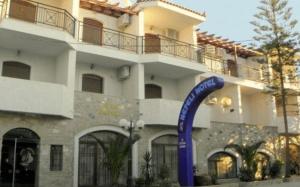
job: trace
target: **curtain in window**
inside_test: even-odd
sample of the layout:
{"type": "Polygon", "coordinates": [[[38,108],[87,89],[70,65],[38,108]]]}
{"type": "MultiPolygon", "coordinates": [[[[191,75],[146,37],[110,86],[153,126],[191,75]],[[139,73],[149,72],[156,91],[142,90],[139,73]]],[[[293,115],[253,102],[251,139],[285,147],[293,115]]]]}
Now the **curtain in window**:
{"type": "Polygon", "coordinates": [[[165,165],[168,169],[170,174],[170,179],[174,181],[177,181],[178,177],[178,161],[177,157],[178,151],[177,140],[177,136],[171,135],[165,135],[167,136],[163,136],[156,139],[152,142],[152,153],[154,169],[154,173],[155,177],[158,177],[160,173],[161,167],[165,165]]]}

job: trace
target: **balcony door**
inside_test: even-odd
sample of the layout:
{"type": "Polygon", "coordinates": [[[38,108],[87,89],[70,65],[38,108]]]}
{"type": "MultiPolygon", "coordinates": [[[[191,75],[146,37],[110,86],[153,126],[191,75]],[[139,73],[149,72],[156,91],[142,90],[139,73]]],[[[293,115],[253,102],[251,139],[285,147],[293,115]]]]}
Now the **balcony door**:
{"type": "Polygon", "coordinates": [[[161,51],[161,41],[159,35],[146,33],[145,36],[145,53],[160,53],[161,51]]]}
{"type": "Polygon", "coordinates": [[[10,131],[3,136],[1,158],[0,187],[34,187],[38,186],[37,178],[38,174],[38,164],[39,154],[38,154],[40,138],[32,131],[28,129],[22,128],[18,128],[10,131]]]}
{"type": "Polygon", "coordinates": [[[228,60],[227,63],[227,65],[230,77],[231,76],[238,77],[238,70],[236,62],[231,60],[228,60]]]}
{"type": "Polygon", "coordinates": [[[103,25],[102,23],[96,20],[88,18],[84,18],[83,23],[83,36],[82,40],[85,42],[94,44],[98,45],[102,45],[102,41],[103,25]]]}
{"type": "Polygon", "coordinates": [[[11,0],[10,13],[10,17],[18,19],[25,21],[32,22],[34,23],[36,19],[37,13],[37,6],[28,1],[24,0],[11,0]]]}

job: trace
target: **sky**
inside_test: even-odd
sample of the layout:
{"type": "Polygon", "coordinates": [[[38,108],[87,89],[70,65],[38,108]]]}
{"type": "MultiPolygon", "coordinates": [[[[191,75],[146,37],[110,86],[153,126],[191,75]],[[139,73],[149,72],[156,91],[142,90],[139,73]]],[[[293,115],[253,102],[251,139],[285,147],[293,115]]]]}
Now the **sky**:
{"type": "MultiPolygon", "coordinates": [[[[253,20],[253,16],[256,12],[259,4],[259,0],[171,0],[176,3],[184,6],[191,9],[202,12],[206,12],[207,16],[206,22],[200,25],[201,31],[208,31],[209,33],[218,35],[231,40],[238,41],[243,41],[243,44],[251,43],[251,41],[244,41],[246,40],[251,40],[254,35],[253,31],[253,26],[249,22],[253,20]]],[[[299,22],[296,29],[300,32],[300,0],[289,0],[290,7],[293,7],[294,18],[298,20],[299,22]]]]}

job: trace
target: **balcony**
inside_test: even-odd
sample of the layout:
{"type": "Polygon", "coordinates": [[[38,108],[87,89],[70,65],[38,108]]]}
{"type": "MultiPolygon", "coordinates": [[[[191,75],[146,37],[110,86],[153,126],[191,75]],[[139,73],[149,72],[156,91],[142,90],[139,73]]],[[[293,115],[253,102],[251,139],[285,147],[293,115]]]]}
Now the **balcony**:
{"type": "Polygon", "coordinates": [[[223,57],[214,56],[207,53],[202,53],[201,58],[202,58],[202,62],[206,64],[211,72],[222,74],[230,76],[235,77],[246,79],[258,82],[262,82],[263,78],[263,73],[261,68],[255,67],[250,66],[245,64],[238,64],[233,61],[229,60],[229,61],[224,60],[223,57]]]}
{"type": "Polygon", "coordinates": [[[0,77],[0,95],[1,99],[0,110],[6,111],[26,113],[40,114],[49,115],[61,116],[69,118],[73,117],[73,97],[72,92],[69,92],[65,86],[58,84],[34,81],[19,79],[4,77],[0,77]]]}
{"type": "Polygon", "coordinates": [[[12,18],[23,21],[36,24],[40,24],[45,25],[63,30],[67,32],[73,36],[75,36],[75,30],[76,20],[67,10],[63,9],[37,2],[28,0],[10,0],[9,4],[7,0],[3,0],[5,1],[0,2],[0,11],[1,19],[8,18],[12,18]]]}
{"type": "Polygon", "coordinates": [[[107,28],[103,28],[101,24],[95,21],[91,22],[91,20],[90,19],[90,23],[86,23],[79,21],[78,22],[79,25],[78,30],[78,41],[93,45],[102,46],[114,49],[123,50],[134,53],[139,53],[138,47],[139,45],[139,37],[135,35],[130,34],[114,30],[107,28]]]}
{"type": "Polygon", "coordinates": [[[150,54],[157,53],[175,57],[178,58],[182,58],[191,61],[197,62],[201,62],[199,58],[199,52],[201,48],[192,44],[187,43],[173,39],[164,36],[152,34],[146,34],[143,38],[143,50],[142,50],[144,54],[150,54]]]}
{"type": "MultiPolygon", "coordinates": [[[[142,114],[141,119],[146,122],[144,123],[147,125],[156,125],[177,126],[178,124],[179,115],[183,102],[179,101],[163,99],[146,99],[140,101],[140,113],[142,114]]],[[[209,128],[210,126],[210,107],[203,104],[199,108],[196,114],[193,126],[197,128],[209,128]],[[206,115],[201,115],[201,114],[205,114],[206,115]]]]}

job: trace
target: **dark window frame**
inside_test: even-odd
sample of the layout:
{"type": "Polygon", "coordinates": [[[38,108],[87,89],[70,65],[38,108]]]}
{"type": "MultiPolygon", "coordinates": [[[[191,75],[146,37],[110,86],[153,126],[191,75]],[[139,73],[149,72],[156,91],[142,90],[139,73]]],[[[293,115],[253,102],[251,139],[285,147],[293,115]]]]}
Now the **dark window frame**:
{"type": "Polygon", "coordinates": [[[1,75],[5,77],[17,78],[19,79],[30,80],[31,74],[31,66],[27,64],[21,62],[15,61],[4,61],[2,65],[2,70],[1,75]]]}
{"type": "Polygon", "coordinates": [[[163,91],[162,87],[156,84],[148,83],[150,84],[145,84],[145,99],[161,99],[163,95],[163,91]],[[151,92],[148,91],[152,90],[151,91],[151,92]]]}
{"type": "MultiPolygon", "coordinates": [[[[98,75],[94,74],[83,74],[82,77],[82,85],[81,85],[83,93],[84,92],[89,92],[103,94],[104,92],[104,78],[98,75]],[[99,87],[97,88],[93,88],[89,85],[84,85],[88,82],[84,82],[89,80],[88,79],[90,80],[94,80],[99,81],[99,87]]],[[[90,83],[88,83],[88,84],[92,84],[90,83]]]]}
{"type": "Polygon", "coordinates": [[[50,148],[50,171],[62,171],[63,169],[63,145],[51,145],[50,148]]]}

